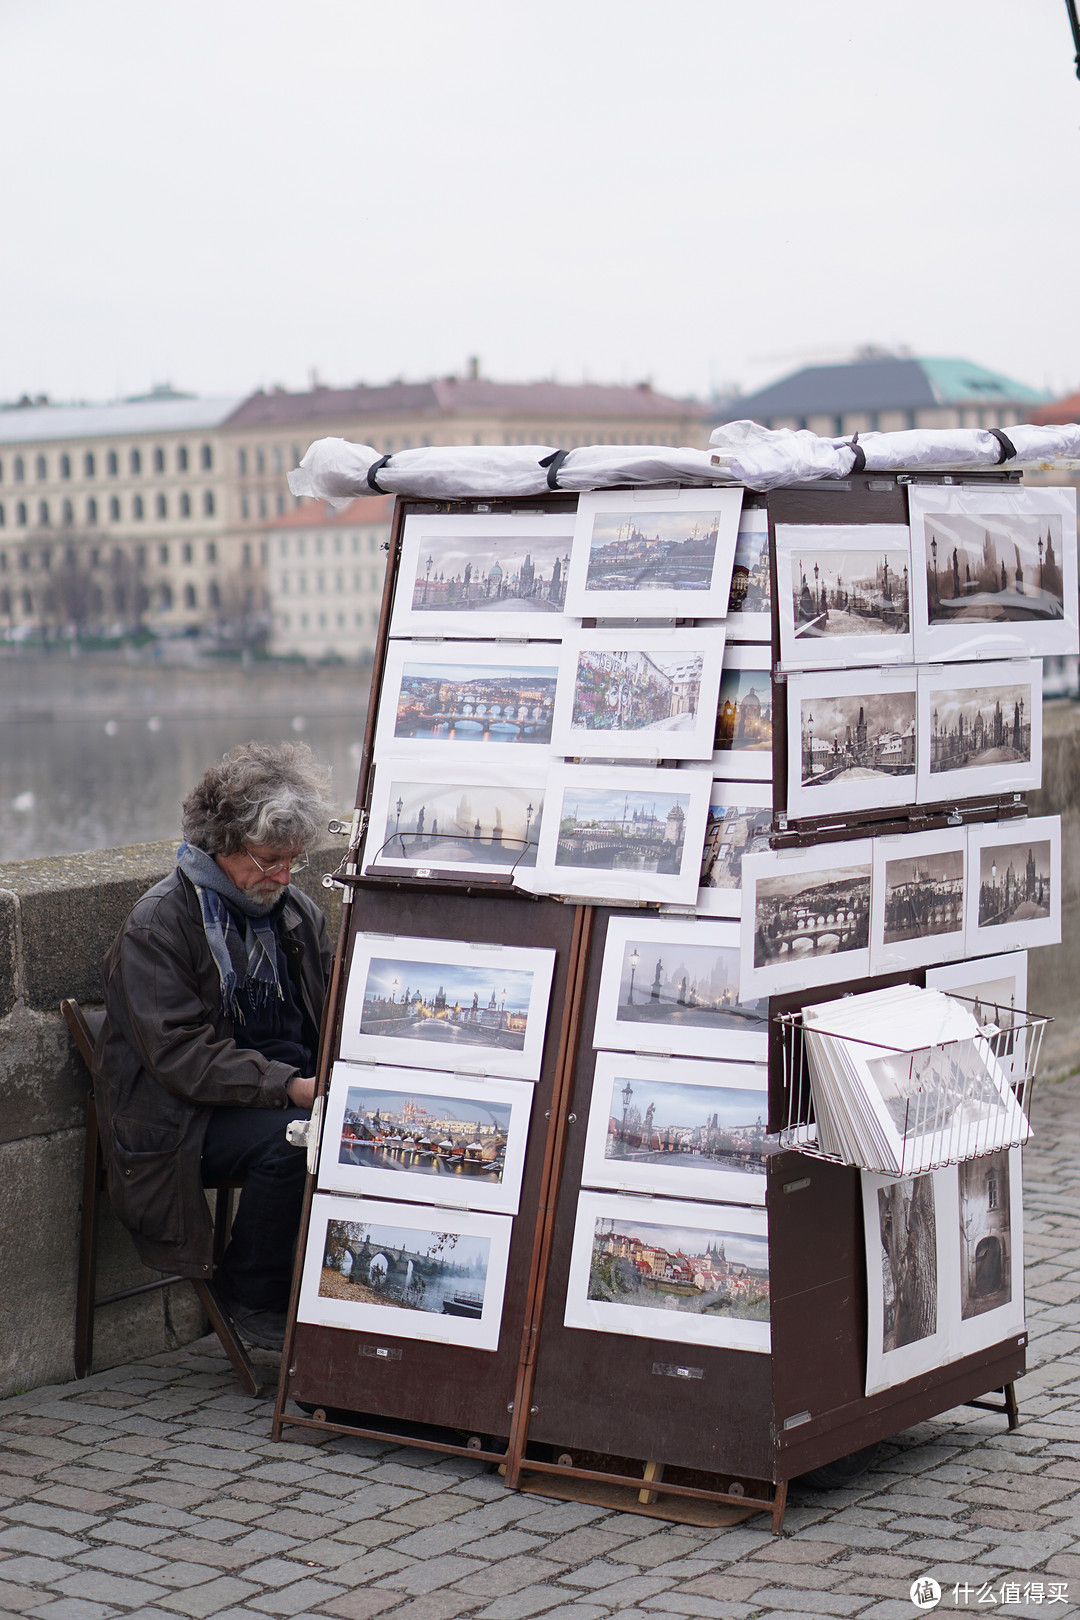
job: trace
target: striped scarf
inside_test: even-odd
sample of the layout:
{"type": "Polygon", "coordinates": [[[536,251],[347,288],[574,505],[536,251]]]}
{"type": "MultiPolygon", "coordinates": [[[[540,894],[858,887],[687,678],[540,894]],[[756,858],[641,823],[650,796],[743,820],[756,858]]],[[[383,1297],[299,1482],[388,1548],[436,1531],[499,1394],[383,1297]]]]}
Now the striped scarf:
{"type": "Polygon", "coordinates": [[[245,1023],[244,1003],[253,1008],[264,1008],[274,996],[284,1000],[279,978],[276,932],[272,915],[281,902],[262,903],[252,901],[232,883],[211,855],[183,841],[177,852],[177,865],[193,884],[200,903],[203,929],[219,975],[222,1013],[237,1023],[245,1023]],[[245,920],[241,931],[229,905],[241,912],[245,920]]]}

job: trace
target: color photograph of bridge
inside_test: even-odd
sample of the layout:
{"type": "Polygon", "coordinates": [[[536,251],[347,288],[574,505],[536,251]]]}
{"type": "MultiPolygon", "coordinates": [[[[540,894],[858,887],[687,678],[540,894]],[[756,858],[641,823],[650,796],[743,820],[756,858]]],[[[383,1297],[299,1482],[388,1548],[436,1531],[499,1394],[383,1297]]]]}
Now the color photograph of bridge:
{"type": "Polygon", "coordinates": [[[484,534],[476,537],[442,535],[431,537],[419,556],[410,605],[415,612],[558,614],[563,611],[569,555],[566,537],[529,536],[525,538],[484,534]]]}
{"type": "Polygon", "coordinates": [[[1060,514],[1027,515],[989,512],[975,516],[956,513],[926,515],[926,587],[929,624],[998,621],[1061,620],[1064,616],[1064,586],[1062,568],[1062,520],[1060,514]]]}
{"type": "Polygon", "coordinates": [[[737,945],[727,947],[672,941],[670,948],[651,940],[629,938],[623,946],[616,1018],[618,1022],[657,1025],[671,1032],[672,1051],[679,1051],[678,1031],[683,1028],[722,1030],[764,1027],[766,1004],[758,1001],[745,1004],[739,1002],[739,953],[737,945]]]}
{"type": "Polygon", "coordinates": [[[964,925],[964,851],[957,849],[885,862],[884,942],[889,945],[928,936],[961,932],[964,925]]]}
{"type": "MultiPolygon", "coordinates": [[[[448,1230],[428,1230],[330,1219],[327,1223],[319,1295],[349,1303],[477,1318],[482,1315],[489,1268],[490,1239],[448,1230]]],[[[446,1214],[446,1224],[452,1225],[453,1214],[446,1214]]]]}
{"type": "Polygon", "coordinates": [[[362,1035],[428,1042],[438,1046],[494,1047],[518,1052],[524,1049],[534,977],[528,970],[504,969],[495,974],[488,968],[473,968],[446,960],[425,962],[372,956],[364,991],[359,1030],[362,1035]]]}
{"type": "Polygon", "coordinates": [[[794,961],[869,948],[871,877],[870,863],[804,874],[760,878],[755,886],[754,935],[754,967],[761,968],[783,961],[794,961]]]}
{"type": "Polygon", "coordinates": [[[829,551],[792,556],[792,608],[795,638],[804,638],[899,635],[910,631],[909,554],[906,550],[829,551]]]}
{"type": "Polygon", "coordinates": [[[720,512],[692,511],[679,512],[595,514],[588,556],[585,588],[590,591],[619,591],[628,593],[661,589],[691,592],[708,591],[712,583],[720,525],[720,512]]]}
{"type": "Polygon", "coordinates": [[[544,794],[543,787],[496,786],[461,783],[401,781],[391,781],[378,853],[371,858],[427,866],[467,865],[488,870],[534,865],[544,794]]]}
{"type": "Polygon", "coordinates": [[[916,695],[914,689],[896,692],[871,692],[855,696],[822,694],[812,698],[800,698],[801,781],[804,788],[916,775],[916,695]]]}
{"type": "Polygon", "coordinates": [[[611,790],[573,786],[565,791],[561,808],[555,866],[609,870],[634,870],[672,875],[681,872],[685,840],[685,823],[690,804],[690,794],[625,789],[611,790]]]}
{"type": "Polygon", "coordinates": [[[504,664],[444,665],[407,661],[403,667],[393,727],[394,738],[453,743],[501,743],[547,746],[550,742],[558,670],[554,662],[549,666],[504,664]]]}
{"type": "Polygon", "coordinates": [[[400,1091],[373,1083],[348,1088],[339,1145],[338,1162],[347,1166],[426,1176],[457,1176],[472,1181],[501,1183],[512,1110],[511,1104],[444,1095],[400,1091]]]}

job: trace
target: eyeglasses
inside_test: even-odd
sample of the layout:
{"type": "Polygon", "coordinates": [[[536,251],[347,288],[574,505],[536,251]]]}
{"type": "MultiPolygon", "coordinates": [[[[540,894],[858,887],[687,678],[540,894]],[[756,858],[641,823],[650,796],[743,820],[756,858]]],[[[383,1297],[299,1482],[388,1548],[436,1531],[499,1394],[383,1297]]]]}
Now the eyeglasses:
{"type": "Polygon", "coordinates": [[[284,871],[290,875],[305,870],[309,865],[309,855],[305,852],[294,858],[283,858],[274,860],[265,864],[255,857],[251,850],[245,846],[243,851],[263,875],[267,876],[276,871],[284,871]]]}

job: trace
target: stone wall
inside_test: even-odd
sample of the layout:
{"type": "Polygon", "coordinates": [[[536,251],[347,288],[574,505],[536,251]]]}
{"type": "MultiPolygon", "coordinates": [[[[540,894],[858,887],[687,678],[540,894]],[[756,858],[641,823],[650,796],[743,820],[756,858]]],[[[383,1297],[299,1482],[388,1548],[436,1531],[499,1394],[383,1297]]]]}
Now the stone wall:
{"type": "MultiPolygon", "coordinates": [[[[99,962],[137,897],[173,867],[175,842],[0,865],[0,1254],[0,1396],[73,1377],[73,1338],[87,1074],[58,1011],[60,999],[71,997],[90,1007],[101,1002],[99,962]]],[[[206,1328],[192,1288],[185,1283],[101,1308],[95,1322],[95,1366],[101,1368],[177,1346],[199,1336],[206,1328]]],[[[106,1293],[153,1279],[140,1264],[131,1241],[102,1199],[99,1203],[98,1293],[106,1293]]],[[[346,845],[342,838],[320,845],[300,883],[325,908],[334,938],[340,920],[339,891],[322,888],[321,875],[337,866],[346,845]]]]}

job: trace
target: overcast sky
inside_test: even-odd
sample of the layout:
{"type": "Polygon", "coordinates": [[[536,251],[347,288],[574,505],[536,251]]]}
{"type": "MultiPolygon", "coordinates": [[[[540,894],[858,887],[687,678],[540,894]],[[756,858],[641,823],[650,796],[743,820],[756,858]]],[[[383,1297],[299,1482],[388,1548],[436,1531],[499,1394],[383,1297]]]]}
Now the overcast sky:
{"type": "Polygon", "coordinates": [[[0,400],[44,392],[56,399],[110,399],[163,381],[204,394],[244,393],[257,386],[373,382],[460,372],[472,353],[493,379],[638,382],[696,395],[732,381],[750,389],[810,361],[842,358],[867,341],[972,359],[1057,393],[1080,384],[1080,305],[1074,286],[1080,246],[1080,97],[1064,0],[551,0],[41,0],[0,0],[0,146],[5,153],[0,400]]]}

